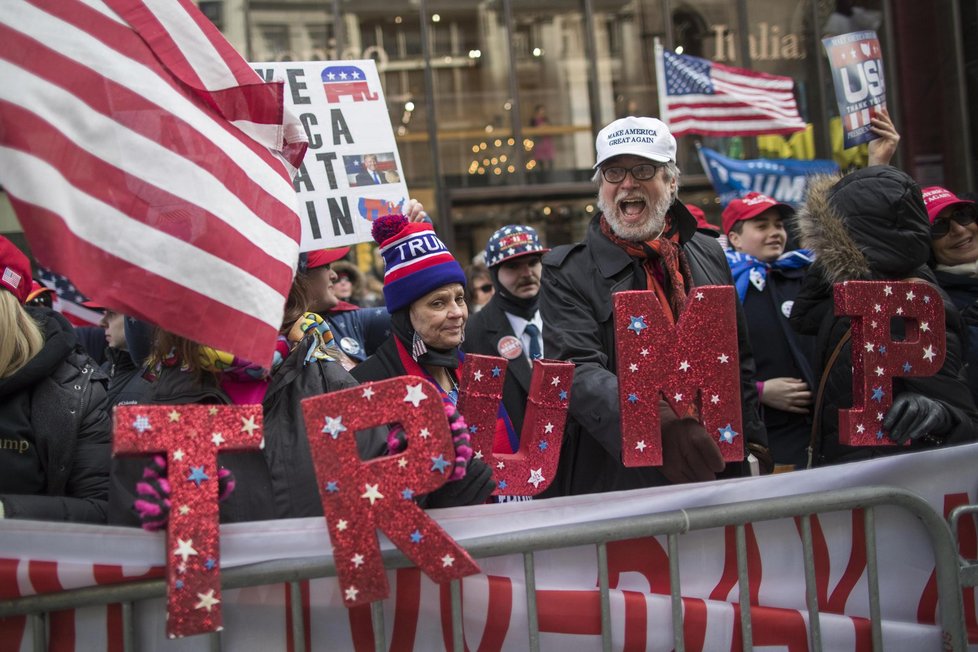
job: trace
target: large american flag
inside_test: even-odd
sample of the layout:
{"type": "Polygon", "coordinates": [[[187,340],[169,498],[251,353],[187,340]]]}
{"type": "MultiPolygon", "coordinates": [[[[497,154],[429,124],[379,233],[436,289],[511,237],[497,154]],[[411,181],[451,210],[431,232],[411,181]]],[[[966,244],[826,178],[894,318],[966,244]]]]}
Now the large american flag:
{"type": "Polygon", "coordinates": [[[300,224],[290,174],[306,148],[300,124],[284,111],[282,83],[264,83],[190,0],[12,0],[4,2],[0,22],[0,182],[8,192],[35,256],[45,266],[72,279],[79,292],[112,309],[150,321],[167,330],[265,365],[270,362],[299,250],[300,224]]]}
{"type": "Polygon", "coordinates": [[[657,50],[657,70],[661,117],[675,136],[690,133],[712,136],[743,136],[790,133],[805,129],[806,125],[799,115],[794,95],[792,79],[724,65],[700,58],[666,51],[659,46],[657,50]]]}

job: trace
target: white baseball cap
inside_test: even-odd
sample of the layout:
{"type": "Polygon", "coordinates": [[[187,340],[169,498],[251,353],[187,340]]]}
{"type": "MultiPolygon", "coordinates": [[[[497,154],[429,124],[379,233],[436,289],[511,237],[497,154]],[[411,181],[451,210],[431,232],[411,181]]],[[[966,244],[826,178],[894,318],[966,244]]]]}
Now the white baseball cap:
{"type": "Polygon", "coordinates": [[[665,123],[655,118],[630,116],[616,120],[605,127],[599,132],[596,141],[597,161],[593,168],[597,168],[605,161],[618,155],[636,155],[661,163],[675,161],[677,146],[675,137],[673,137],[665,123]]]}

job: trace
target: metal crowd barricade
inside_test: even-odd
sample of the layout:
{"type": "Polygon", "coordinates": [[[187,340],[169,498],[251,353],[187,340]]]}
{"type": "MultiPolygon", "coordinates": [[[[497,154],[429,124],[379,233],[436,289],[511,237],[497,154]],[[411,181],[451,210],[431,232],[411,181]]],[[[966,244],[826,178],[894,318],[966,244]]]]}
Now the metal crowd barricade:
{"type": "MultiPolygon", "coordinates": [[[[959,556],[960,574],[960,581],[962,586],[971,587],[978,586],[978,560],[974,559],[969,559],[959,556]]],[[[953,509],[948,516],[948,520],[950,524],[951,530],[957,540],[959,533],[959,522],[961,518],[970,515],[978,514],[978,505],[963,505],[953,509]]],[[[956,550],[960,548],[956,545],[956,550]]]]}
{"type": "MultiPolygon", "coordinates": [[[[961,585],[978,585],[978,565],[960,564],[952,529],[962,514],[978,511],[978,506],[959,507],[951,514],[951,526],[919,495],[904,489],[889,487],[860,487],[617,518],[583,524],[552,526],[511,534],[487,536],[458,541],[476,558],[523,554],[528,616],[528,650],[540,650],[536,597],[535,552],[594,544],[598,562],[603,651],[612,650],[611,619],[607,543],[647,536],[667,536],[674,643],[677,652],[685,649],[678,554],[680,537],[687,532],[735,526],[740,612],[743,649],[750,652],[753,643],[745,529],[748,523],[800,517],[809,625],[809,648],[823,650],[809,515],[863,509],[866,551],[868,596],[873,650],[883,650],[876,548],[875,508],[883,506],[902,508],[921,521],[933,546],[944,649],[965,650],[967,646],[961,585]]],[[[109,586],[101,586],[0,601],[0,617],[30,613],[35,650],[45,650],[46,617],[49,612],[97,604],[123,603],[124,650],[133,650],[132,602],[166,595],[165,580],[159,579],[109,586]]],[[[304,652],[303,615],[298,598],[299,581],[336,575],[332,556],[311,559],[271,561],[221,571],[223,589],[289,582],[294,600],[292,619],[295,649],[304,652]]],[[[464,651],[460,581],[453,581],[450,591],[454,650],[464,651]]],[[[376,650],[387,650],[382,602],[370,606],[376,650]]],[[[412,565],[398,550],[384,551],[384,563],[390,569],[412,565]]],[[[221,650],[220,632],[211,635],[211,650],[221,650]]]]}

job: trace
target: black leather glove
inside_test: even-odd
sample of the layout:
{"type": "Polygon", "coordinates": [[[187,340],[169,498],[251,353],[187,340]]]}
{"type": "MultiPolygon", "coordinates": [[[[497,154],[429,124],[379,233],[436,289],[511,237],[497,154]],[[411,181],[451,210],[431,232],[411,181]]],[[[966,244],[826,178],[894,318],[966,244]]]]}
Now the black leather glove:
{"type": "Polygon", "coordinates": [[[426,508],[437,508],[479,504],[483,504],[495,488],[496,484],[492,479],[492,472],[489,466],[479,459],[472,458],[468,463],[464,477],[457,481],[449,482],[429,494],[421,501],[421,505],[426,508]]]}
{"type": "Polygon", "coordinates": [[[883,426],[891,440],[902,445],[909,439],[914,440],[930,435],[939,437],[946,434],[953,425],[952,416],[944,404],[919,394],[911,392],[903,392],[896,397],[883,422],[883,426]]]}
{"type": "Polygon", "coordinates": [[[719,446],[700,423],[691,418],[678,418],[670,407],[663,401],[659,403],[663,451],[663,464],[660,470],[671,483],[679,483],[714,480],[717,473],[724,470],[725,464],[719,446]]]}

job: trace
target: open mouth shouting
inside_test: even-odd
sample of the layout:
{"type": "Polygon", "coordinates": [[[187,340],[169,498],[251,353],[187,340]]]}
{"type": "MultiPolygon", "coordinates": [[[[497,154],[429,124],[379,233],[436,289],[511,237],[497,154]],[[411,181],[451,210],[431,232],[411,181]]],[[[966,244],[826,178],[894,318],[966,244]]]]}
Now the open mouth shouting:
{"type": "Polygon", "coordinates": [[[647,205],[646,199],[642,197],[627,197],[617,201],[618,210],[622,217],[627,221],[633,221],[643,216],[647,205]]]}

